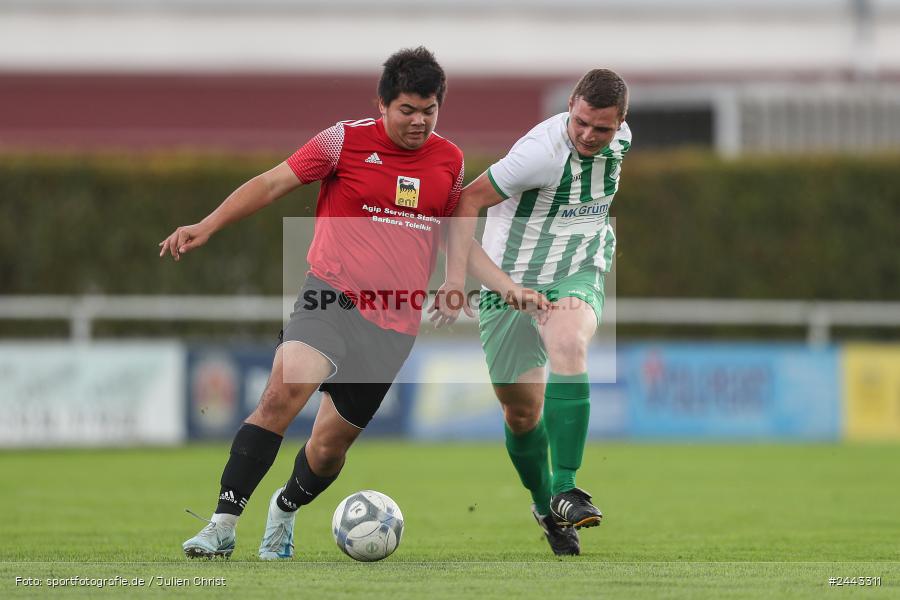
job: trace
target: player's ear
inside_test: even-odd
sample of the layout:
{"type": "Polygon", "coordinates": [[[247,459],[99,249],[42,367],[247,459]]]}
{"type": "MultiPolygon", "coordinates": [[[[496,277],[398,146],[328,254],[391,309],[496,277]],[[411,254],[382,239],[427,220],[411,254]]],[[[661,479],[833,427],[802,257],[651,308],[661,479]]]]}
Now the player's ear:
{"type": "Polygon", "coordinates": [[[387,108],[381,98],[379,98],[378,101],[378,109],[382,117],[386,116],[387,108]]]}
{"type": "Polygon", "coordinates": [[[568,102],[568,110],[570,113],[572,109],[574,104],[574,96],[570,96],[568,102]]]}

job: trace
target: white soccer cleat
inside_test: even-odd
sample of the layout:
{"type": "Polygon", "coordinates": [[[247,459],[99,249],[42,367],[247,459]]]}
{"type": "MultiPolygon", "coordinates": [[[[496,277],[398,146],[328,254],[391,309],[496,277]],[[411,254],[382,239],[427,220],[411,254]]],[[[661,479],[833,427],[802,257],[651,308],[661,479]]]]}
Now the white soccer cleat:
{"type": "Polygon", "coordinates": [[[297,511],[286,512],[277,507],[277,499],[284,489],[283,487],[275,491],[270,500],[265,532],[259,550],[259,556],[261,560],[269,560],[288,559],[292,558],[294,553],[293,534],[296,515],[297,511]]]}
{"type": "Polygon", "coordinates": [[[211,559],[217,557],[229,558],[234,550],[236,537],[235,528],[209,521],[207,525],[196,535],[183,543],[183,551],[188,558],[204,558],[211,559]]]}

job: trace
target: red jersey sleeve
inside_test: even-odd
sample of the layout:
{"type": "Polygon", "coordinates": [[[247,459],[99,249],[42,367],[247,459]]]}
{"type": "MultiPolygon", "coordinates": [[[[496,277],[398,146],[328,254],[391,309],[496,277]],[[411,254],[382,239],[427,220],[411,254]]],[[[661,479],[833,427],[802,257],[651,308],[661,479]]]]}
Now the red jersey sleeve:
{"type": "Polygon", "coordinates": [[[444,216],[451,216],[458,204],[461,194],[463,183],[465,170],[464,159],[460,162],[460,168],[455,181],[450,191],[448,199],[447,210],[444,216]]]}
{"type": "Polygon", "coordinates": [[[287,159],[287,163],[300,181],[304,184],[323,179],[332,174],[337,167],[344,141],[344,127],[342,123],[337,124],[319,133],[287,159]]]}

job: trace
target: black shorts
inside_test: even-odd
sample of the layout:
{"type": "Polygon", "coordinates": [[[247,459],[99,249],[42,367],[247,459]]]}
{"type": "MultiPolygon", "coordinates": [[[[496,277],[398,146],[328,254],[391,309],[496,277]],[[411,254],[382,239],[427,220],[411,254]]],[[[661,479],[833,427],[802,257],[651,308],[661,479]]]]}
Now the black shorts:
{"type": "Polygon", "coordinates": [[[415,340],[414,336],[379,327],[363,317],[349,298],[312,274],[308,274],[289,321],[278,337],[280,343],[294,341],[304,343],[324,355],[334,366],[333,374],[318,388],[330,395],[337,411],[348,422],[361,429],[367,425],[377,411],[397,374],[411,351],[415,340]]]}

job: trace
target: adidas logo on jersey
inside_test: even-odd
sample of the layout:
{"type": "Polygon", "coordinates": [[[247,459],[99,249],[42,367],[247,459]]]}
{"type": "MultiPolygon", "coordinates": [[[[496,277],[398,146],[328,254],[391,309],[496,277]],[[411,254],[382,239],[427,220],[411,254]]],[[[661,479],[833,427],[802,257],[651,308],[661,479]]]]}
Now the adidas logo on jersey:
{"type": "Polygon", "coordinates": [[[383,164],[382,160],[380,158],[377,153],[373,152],[364,162],[366,163],[382,165],[383,164]]]}

